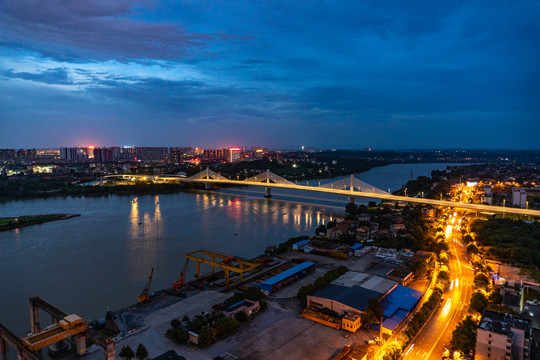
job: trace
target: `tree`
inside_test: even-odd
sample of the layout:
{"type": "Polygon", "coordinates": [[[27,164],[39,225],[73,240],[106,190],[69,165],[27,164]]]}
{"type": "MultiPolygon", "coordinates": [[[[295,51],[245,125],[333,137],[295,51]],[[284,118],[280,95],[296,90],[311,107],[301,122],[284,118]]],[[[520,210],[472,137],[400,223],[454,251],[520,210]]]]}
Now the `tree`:
{"type": "Polygon", "coordinates": [[[309,285],[302,286],[299,290],[297,294],[297,298],[302,304],[304,307],[307,303],[307,296],[316,290],[315,286],[312,284],[307,284],[309,285]]]}
{"type": "Polygon", "coordinates": [[[448,251],[449,248],[448,247],[447,243],[443,241],[439,241],[439,242],[432,243],[430,247],[432,248],[430,249],[438,255],[444,250],[444,251],[448,251]]]}
{"type": "Polygon", "coordinates": [[[176,319],[173,319],[170,323],[170,324],[173,328],[177,328],[177,327],[181,326],[181,324],[180,320],[176,319]]]}
{"type": "Polygon", "coordinates": [[[452,334],[451,345],[452,350],[459,350],[463,353],[467,354],[470,350],[474,348],[476,343],[476,338],[477,326],[470,316],[467,316],[464,320],[460,322],[452,334]]]}
{"type": "Polygon", "coordinates": [[[468,254],[477,254],[479,253],[479,249],[478,248],[474,243],[470,243],[467,247],[466,249],[468,254]]]}
{"type": "Polygon", "coordinates": [[[322,233],[326,233],[326,228],[324,224],[321,224],[320,226],[315,229],[315,233],[317,236],[321,234],[322,233]]]}
{"type": "Polygon", "coordinates": [[[381,318],[383,314],[383,310],[382,307],[378,301],[377,298],[373,298],[368,300],[368,308],[373,311],[373,314],[377,317],[375,318],[379,319],[381,318]]]}
{"type": "Polygon", "coordinates": [[[478,288],[482,288],[486,289],[488,286],[490,282],[488,277],[485,274],[481,273],[474,278],[474,283],[478,288]]]}
{"type": "Polygon", "coordinates": [[[353,219],[353,220],[357,218],[357,213],[358,209],[355,203],[350,202],[345,206],[345,210],[346,218],[349,219],[353,219]]]}
{"type": "Polygon", "coordinates": [[[123,346],[120,351],[119,356],[123,359],[130,360],[134,358],[135,357],[135,353],[134,352],[131,348],[130,346],[123,346]]]}
{"type": "Polygon", "coordinates": [[[224,337],[231,334],[235,332],[239,325],[239,321],[234,318],[228,317],[224,317],[218,320],[217,320],[214,327],[215,331],[215,335],[218,337],[224,337]]]}
{"type": "Polygon", "coordinates": [[[185,344],[189,339],[189,335],[188,331],[184,328],[180,326],[173,329],[170,337],[176,342],[180,344],[185,344]]]}
{"type": "Polygon", "coordinates": [[[428,266],[426,261],[419,261],[415,263],[412,268],[414,276],[417,279],[423,278],[426,274],[428,269],[428,266]]]}
{"type": "Polygon", "coordinates": [[[248,316],[244,311],[240,311],[235,314],[235,317],[238,322],[243,322],[241,323],[248,321],[249,317],[248,316]]]}
{"type": "Polygon", "coordinates": [[[259,289],[255,287],[249,287],[244,291],[244,295],[245,299],[252,300],[254,301],[259,300],[265,297],[264,293],[259,289]]]}
{"type": "Polygon", "coordinates": [[[361,318],[362,326],[365,328],[369,327],[369,326],[378,322],[378,318],[375,315],[371,309],[367,308],[364,312],[361,313],[361,318]]]}
{"type": "Polygon", "coordinates": [[[488,303],[488,302],[485,296],[480,292],[476,292],[472,295],[469,307],[470,311],[479,312],[477,313],[482,313],[483,311],[486,307],[488,303]]]}
{"type": "Polygon", "coordinates": [[[205,347],[211,345],[215,340],[215,331],[212,327],[206,326],[199,331],[198,336],[198,344],[201,346],[205,347]]]}
{"type": "Polygon", "coordinates": [[[148,351],[145,346],[141,343],[139,343],[136,350],[136,354],[135,354],[138,360],[143,360],[147,358],[149,354],[148,355],[148,351]]]}
{"type": "Polygon", "coordinates": [[[494,289],[490,294],[488,298],[488,299],[491,303],[499,305],[502,303],[503,297],[501,294],[500,289],[494,289]]]}

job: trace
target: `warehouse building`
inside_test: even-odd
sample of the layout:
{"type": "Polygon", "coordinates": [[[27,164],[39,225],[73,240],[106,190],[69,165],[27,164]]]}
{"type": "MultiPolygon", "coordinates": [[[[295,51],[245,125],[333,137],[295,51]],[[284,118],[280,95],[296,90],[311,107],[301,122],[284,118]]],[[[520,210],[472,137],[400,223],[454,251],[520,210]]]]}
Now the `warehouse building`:
{"type": "Polygon", "coordinates": [[[368,300],[373,299],[381,299],[388,295],[397,286],[396,282],[377,276],[369,274],[349,271],[325,286],[317,290],[312,294],[307,296],[307,304],[309,309],[313,310],[317,310],[321,308],[327,308],[336,312],[344,316],[342,320],[342,327],[346,330],[354,332],[361,326],[360,314],[368,307],[368,300]]]}
{"type": "Polygon", "coordinates": [[[314,267],[315,263],[313,262],[304,262],[297,265],[278,274],[259,283],[259,286],[262,292],[268,295],[273,292],[278,291],[282,287],[296,280],[304,277],[306,273],[310,271],[314,267]]]}
{"type": "MultiPolygon", "coordinates": [[[[382,329],[383,333],[391,335],[402,326],[408,316],[418,305],[422,296],[422,292],[400,285],[399,285],[380,302],[383,309],[383,327],[382,329]]],[[[378,325],[373,327],[379,330],[378,325]]]]}

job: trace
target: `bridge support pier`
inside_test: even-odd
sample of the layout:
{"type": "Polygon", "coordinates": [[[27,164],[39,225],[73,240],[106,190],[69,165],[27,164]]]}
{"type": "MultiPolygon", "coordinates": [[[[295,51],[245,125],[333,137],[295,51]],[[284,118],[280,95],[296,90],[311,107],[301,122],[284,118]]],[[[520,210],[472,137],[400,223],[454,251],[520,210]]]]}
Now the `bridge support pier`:
{"type": "Polygon", "coordinates": [[[205,190],[210,190],[211,186],[211,184],[209,183],[205,183],[205,190]]]}
{"type": "Polygon", "coordinates": [[[272,188],[268,187],[264,189],[266,189],[266,192],[264,196],[266,198],[271,198],[272,194],[271,196],[271,189],[272,188]]]}
{"type": "Polygon", "coordinates": [[[350,203],[354,203],[353,204],[355,203],[355,197],[351,196],[348,197],[350,203]]]}
{"type": "Polygon", "coordinates": [[[81,356],[85,354],[86,352],[86,334],[84,333],[80,333],[76,335],[77,342],[76,340],[77,348],[77,355],[81,356]]]}
{"type": "Polygon", "coordinates": [[[6,340],[2,338],[0,338],[0,360],[8,360],[8,344],[6,340]]]}

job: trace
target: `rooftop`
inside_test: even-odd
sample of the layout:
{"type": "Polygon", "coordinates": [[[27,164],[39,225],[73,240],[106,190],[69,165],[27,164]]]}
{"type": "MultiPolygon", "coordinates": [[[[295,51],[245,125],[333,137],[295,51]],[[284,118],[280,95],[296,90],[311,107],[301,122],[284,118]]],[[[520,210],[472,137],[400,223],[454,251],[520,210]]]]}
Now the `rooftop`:
{"type": "Polygon", "coordinates": [[[349,271],[337,278],[331,282],[332,284],[347,287],[357,286],[377,292],[383,295],[391,289],[396,286],[397,282],[377,276],[365,273],[356,272],[352,271],[349,271]]]}
{"type": "Polygon", "coordinates": [[[405,264],[401,264],[396,267],[390,271],[387,275],[388,276],[397,277],[395,278],[405,279],[408,275],[412,273],[412,272],[409,265],[406,262],[405,264]]]}
{"type": "Polygon", "coordinates": [[[366,270],[369,273],[373,275],[384,277],[386,276],[395,269],[397,265],[389,262],[380,262],[366,270]]]}
{"type": "Polygon", "coordinates": [[[284,271],[283,272],[263,281],[259,284],[264,285],[273,285],[299,272],[309,268],[315,265],[315,263],[313,262],[304,262],[302,263],[297,265],[284,271]]]}
{"type": "Polygon", "coordinates": [[[513,294],[507,293],[503,296],[502,305],[505,305],[515,307],[519,307],[520,303],[520,296],[517,294],[513,294]]]}
{"type": "Polygon", "coordinates": [[[393,316],[400,309],[405,310],[407,313],[412,310],[412,309],[422,296],[422,292],[400,285],[398,285],[393,291],[389,293],[381,303],[384,311],[384,316],[389,318],[393,316]]]}
{"type": "Polygon", "coordinates": [[[527,330],[531,324],[529,320],[525,319],[509,314],[493,312],[494,311],[485,310],[479,325],[479,329],[480,328],[487,331],[494,332],[505,335],[510,336],[512,332],[511,328],[523,330],[527,330]]]}
{"type": "Polygon", "coordinates": [[[378,292],[357,286],[347,287],[331,283],[317,290],[313,294],[313,296],[328,299],[330,299],[351,307],[359,311],[363,311],[368,305],[368,300],[374,298],[379,298],[382,294],[378,292]]]}
{"type": "Polygon", "coordinates": [[[400,309],[390,317],[384,320],[383,323],[383,327],[392,331],[396,328],[403,319],[407,316],[408,312],[408,311],[401,309],[400,309]]]}
{"type": "Polygon", "coordinates": [[[360,313],[350,312],[348,314],[347,312],[343,318],[350,321],[355,321],[360,317],[360,313]]]}

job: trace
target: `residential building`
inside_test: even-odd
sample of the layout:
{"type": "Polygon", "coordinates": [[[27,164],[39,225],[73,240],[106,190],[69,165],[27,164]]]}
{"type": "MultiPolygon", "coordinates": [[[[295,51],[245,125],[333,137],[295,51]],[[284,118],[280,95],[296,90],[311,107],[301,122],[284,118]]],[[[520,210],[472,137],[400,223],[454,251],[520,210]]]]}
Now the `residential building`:
{"type": "Polygon", "coordinates": [[[527,206],[527,196],[526,191],[525,189],[517,188],[513,188],[512,191],[512,204],[513,206],[517,206],[521,208],[526,208],[527,206]]]}
{"type": "Polygon", "coordinates": [[[479,360],[530,360],[531,325],[530,321],[514,315],[485,310],[479,325],[477,332],[475,359],[479,360]]]}
{"type": "Polygon", "coordinates": [[[228,149],[228,161],[231,163],[239,162],[240,160],[240,151],[241,149],[237,147],[232,147],[228,149]]]}
{"type": "Polygon", "coordinates": [[[113,160],[113,150],[109,148],[94,148],[93,151],[93,162],[98,163],[108,162],[112,162],[113,160]]]}
{"type": "Polygon", "coordinates": [[[63,160],[71,161],[88,159],[88,154],[85,148],[73,147],[63,147],[61,148],[60,149],[60,158],[63,160]]]}
{"type": "Polygon", "coordinates": [[[169,152],[169,147],[134,147],[134,157],[140,160],[163,160],[168,156],[169,152]]]}

